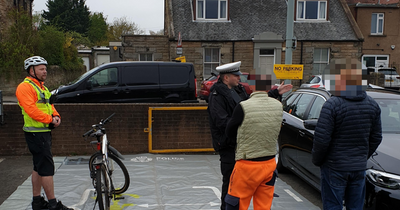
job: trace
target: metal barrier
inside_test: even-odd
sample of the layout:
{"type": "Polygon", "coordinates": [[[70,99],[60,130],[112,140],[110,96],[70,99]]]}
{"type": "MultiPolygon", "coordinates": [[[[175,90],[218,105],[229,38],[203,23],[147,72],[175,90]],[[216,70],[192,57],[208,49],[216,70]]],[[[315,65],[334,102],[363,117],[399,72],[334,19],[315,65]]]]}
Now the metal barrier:
{"type": "Polygon", "coordinates": [[[166,153],[187,152],[212,152],[215,150],[212,148],[206,148],[186,149],[170,149],[154,150],[153,147],[153,141],[152,137],[153,133],[152,127],[153,119],[152,115],[153,110],[207,110],[207,107],[149,107],[148,114],[148,128],[143,129],[145,130],[143,131],[148,133],[148,143],[149,153],[166,153]]]}

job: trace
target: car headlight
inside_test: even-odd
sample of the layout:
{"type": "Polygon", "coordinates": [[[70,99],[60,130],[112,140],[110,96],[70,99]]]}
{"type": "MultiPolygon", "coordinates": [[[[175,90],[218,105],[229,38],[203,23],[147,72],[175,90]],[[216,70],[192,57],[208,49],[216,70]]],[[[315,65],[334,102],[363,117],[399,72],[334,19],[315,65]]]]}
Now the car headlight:
{"type": "Polygon", "coordinates": [[[370,181],[376,185],[386,188],[395,190],[400,189],[400,176],[398,175],[392,174],[385,172],[380,171],[372,169],[368,169],[366,172],[366,174],[370,181]]]}
{"type": "Polygon", "coordinates": [[[52,91],[51,92],[52,95],[56,95],[58,93],[58,89],[56,89],[52,91]]]}

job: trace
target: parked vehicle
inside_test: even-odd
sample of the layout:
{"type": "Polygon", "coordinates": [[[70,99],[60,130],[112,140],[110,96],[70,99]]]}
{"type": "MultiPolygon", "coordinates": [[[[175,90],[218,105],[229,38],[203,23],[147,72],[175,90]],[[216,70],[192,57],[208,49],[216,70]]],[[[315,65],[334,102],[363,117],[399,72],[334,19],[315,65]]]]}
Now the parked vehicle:
{"type": "Polygon", "coordinates": [[[322,79],[322,75],[314,75],[310,77],[309,81],[304,84],[301,84],[301,88],[305,87],[309,87],[314,88],[324,87],[323,81],[322,79]]]}
{"type": "MultiPolygon", "coordinates": [[[[310,78],[309,82],[305,83],[306,84],[301,84],[300,88],[308,88],[306,87],[313,88],[325,88],[325,87],[324,83],[322,79],[322,75],[315,75],[310,78]]],[[[369,89],[370,88],[379,89],[386,89],[383,87],[371,84],[368,84],[369,89]]]]}
{"type": "Polygon", "coordinates": [[[397,89],[397,91],[400,87],[400,77],[396,70],[397,69],[379,69],[378,72],[384,74],[385,76],[385,80],[384,87],[387,88],[397,89]]]}
{"type": "MultiPolygon", "coordinates": [[[[320,168],[316,166],[312,163],[312,151],[314,135],[314,130],[323,105],[332,95],[324,89],[318,88],[300,88],[289,95],[282,102],[284,111],[282,125],[278,142],[279,152],[277,168],[281,172],[288,169],[296,174],[318,190],[320,190],[320,168]]],[[[400,150],[400,93],[393,91],[371,88],[367,90],[367,94],[376,100],[381,109],[383,139],[381,144],[373,155],[368,161],[366,188],[367,190],[366,194],[365,209],[398,209],[400,205],[400,156],[398,151],[400,150]]]]}
{"type": "MultiPolygon", "coordinates": [[[[212,76],[205,80],[201,83],[201,88],[199,94],[199,98],[208,102],[208,97],[210,93],[210,88],[218,81],[219,75],[217,75],[213,74],[212,76]]],[[[248,82],[249,73],[244,72],[243,71],[241,76],[240,74],[240,83],[245,89],[247,93],[248,94],[250,95],[253,91],[251,90],[249,85],[248,82]]]]}
{"type": "Polygon", "coordinates": [[[71,83],[61,87],[51,92],[56,96],[55,103],[123,103],[127,102],[132,103],[175,103],[186,102],[197,103],[197,94],[196,79],[193,64],[187,63],[165,62],[112,62],[97,67],[87,72],[71,83]]]}

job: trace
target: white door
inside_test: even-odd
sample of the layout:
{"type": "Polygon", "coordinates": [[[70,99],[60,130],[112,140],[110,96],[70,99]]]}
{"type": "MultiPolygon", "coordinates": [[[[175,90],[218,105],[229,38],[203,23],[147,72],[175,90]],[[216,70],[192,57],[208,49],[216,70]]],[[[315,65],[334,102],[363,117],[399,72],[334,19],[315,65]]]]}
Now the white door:
{"type": "Polygon", "coordinates": [[[82,59],[84,63],[83,64],[85,65],[86,69],[86,71],[89,71],[90,70],[90,66],[89,57],[82,57],[82,59]]]}
{"type": "Polygon", "coordinates": [[[260,63],[261,75],[273,75],[274,57],[275,56],[260,56],[260,63]]]}
{"type": "Polygon", "coordinates": [[[97,57],[97,62],[96,66],[97,66],[101,65],[105,63],[109,63],[110,61],[110,55],[104,55],[98,54],[97,57]]]}

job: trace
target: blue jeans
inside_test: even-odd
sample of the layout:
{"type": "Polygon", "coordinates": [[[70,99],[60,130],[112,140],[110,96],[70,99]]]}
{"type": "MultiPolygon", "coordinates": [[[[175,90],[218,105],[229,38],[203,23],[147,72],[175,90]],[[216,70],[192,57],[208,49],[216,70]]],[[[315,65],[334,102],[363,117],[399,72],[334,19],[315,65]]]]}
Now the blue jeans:
{"type": "Polygon", "coordinates": [[[321,192],[324,210],[343,210],[343,199],[345,202],[346,210],[362,210],[364,202],[365,196],[365,170],[357,171],[337,171],[326,166],[321,166],[321,192]]]}

